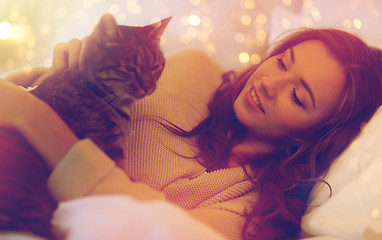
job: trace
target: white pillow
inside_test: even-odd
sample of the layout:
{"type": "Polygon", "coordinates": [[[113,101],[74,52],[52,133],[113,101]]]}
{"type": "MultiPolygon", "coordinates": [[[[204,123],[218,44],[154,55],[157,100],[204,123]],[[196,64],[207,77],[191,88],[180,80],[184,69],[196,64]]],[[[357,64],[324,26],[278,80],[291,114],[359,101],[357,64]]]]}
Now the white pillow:
{"type": "Polygon", "coordinates": [[[329,188],[324,184],[316,184],[310,196],[310,205],[302,220],[302,227],[305,237],[312,236],[319,236],[317,238],[308,238],[311,239],[320,239],[320,236],[327,236],[322,239],[359,239],[382,239],[382,107],[380,107],[361,133],[346,151],[335,160],[329,170],[328,176],[324,179],[332,186],[333,194],[329,199],[329,188]]]}

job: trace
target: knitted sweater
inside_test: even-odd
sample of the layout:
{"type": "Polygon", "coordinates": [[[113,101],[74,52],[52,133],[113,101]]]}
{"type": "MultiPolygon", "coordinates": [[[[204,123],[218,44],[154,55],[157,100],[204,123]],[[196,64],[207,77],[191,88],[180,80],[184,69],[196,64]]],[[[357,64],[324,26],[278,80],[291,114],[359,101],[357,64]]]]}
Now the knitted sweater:
{"type": "Polygon", "coordinates": [[[128,138],[126,161],[124,169],[116,167],[114,163],[89,140],[83,140],[73,146],[62,161],[52,173],[48,181],[49,188],[55,198],[60,201],[84,196],[100,194],[126,194],[139,200],[165,199],[184,209],[191,215],[210,226],[230,239],[240,239],[241,231],[244,221],[244,211],[252,204],[256,197],[253,187],[241,167],[223,169],[207,173],[205,168],[192,158],[186,158],[182,156],[195,156],[197,150],[192,140],[186,140],[167,131],[156,122],[141,117],[148,115],[154,115],[162,117],[187,130],[197,125],[208,113],[207,104],[220,82],[222,70],[213,60],[203,53],[196,50],[186,50],[167,58],[166,66],[158,83],[156,92],[134,104],[131,111],[132,119],[130,125],[131,133],[128,138]]]}

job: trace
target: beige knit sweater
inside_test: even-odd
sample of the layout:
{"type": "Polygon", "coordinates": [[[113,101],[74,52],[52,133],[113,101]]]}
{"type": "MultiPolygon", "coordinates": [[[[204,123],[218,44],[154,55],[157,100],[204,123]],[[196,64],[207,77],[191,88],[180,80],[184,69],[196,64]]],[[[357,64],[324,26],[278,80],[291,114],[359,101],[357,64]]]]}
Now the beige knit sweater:
{"type": "Polygon", "coordinates": [[[230,239],[240,239],[241,229],[244,222],[243,212],[257,198],[251,184],[240,167],[220,170],[206,173],[204,168],[195,159],[185,158],[180,155],[195,156],[196,149],[191,140],[185,140],[169,132],[153,121],[142,119],[144,115],[155,115],[160,116],[185,129],[190,129],[199,123],[208,113],[207,104],[220,82],[222,70],[213,60],[203,53],[196,50],[186,50],[167,58],[166,66],[154,94],[134,104],[131,111],[132,117],[125,167],[121,170],[89,140],[83,140],[74,146],[51,175],[48,181],[48,185],[52,193],[57,200],[67,200],[83,196],[102,194],[127,194],[139,200],[151,200],[163,198],[185,209],[194,217],[210,226],[230,239]]]}

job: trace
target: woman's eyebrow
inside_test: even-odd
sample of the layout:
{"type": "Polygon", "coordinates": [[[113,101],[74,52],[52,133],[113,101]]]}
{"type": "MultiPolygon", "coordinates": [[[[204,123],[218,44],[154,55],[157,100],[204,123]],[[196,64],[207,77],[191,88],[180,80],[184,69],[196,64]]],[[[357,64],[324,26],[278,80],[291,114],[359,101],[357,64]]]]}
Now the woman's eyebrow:
{"type": "MultiPolygon", "coordinates": [[[[307,83],[302,77],[300,80],[301,85],[306,89],[306,90],[309,94],[314,108],[316,108],[315,98],[313,92],[307,83]]],[[[290,49],[289,47],[290,55],[292,63],[293,65],[295,62],[295,56],[294,49],[291,47],[290,49]]]]}

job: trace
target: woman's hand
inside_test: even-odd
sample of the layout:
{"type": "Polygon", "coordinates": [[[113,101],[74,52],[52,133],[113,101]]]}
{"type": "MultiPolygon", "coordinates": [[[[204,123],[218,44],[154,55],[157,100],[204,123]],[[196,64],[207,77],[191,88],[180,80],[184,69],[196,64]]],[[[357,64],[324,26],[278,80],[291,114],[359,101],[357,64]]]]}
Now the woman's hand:
{"type": "Polygon", "coordinates": [[[47,104],[31,94],[24,89],[4,80],[0,80],[0,94],[1,98],[0,103],[0,126],[8,127],[17,130],[26,138],[52,169],[58,164],[68,151],[78,140],[78,139],[70,129],[52,109],[47,104]]]}
{"type": "MultiPolygon", "coordinates": [[[[78,140],[78,139],[68,126],[63,121],[47,104],[31,94],[24,89],[6,80],[0,80],[0,126],[12,128],[20,132],[26,138],[45,160],[48,165],[53,169],[58,164],[68,151],[78,140]]],[[[80,64],[81,55],[84,48],[83,47],[87,37],[82,40],[74,39],[68,42],[58,44],[54,49],[53,59],[51,67],[35,81],[34,85],[38,85],[45,79],[58,70],[69,68],[78,68],[80,64]]]]}
{"type": "Polygon", "coordinates": [[[55,46],[53,53],[53,57],[52,68],[56,70],[64,69],[69,68],[78,68],[79,66],[81,54],[82,54],[83,46],[88,38],[89,37],[85,37],[83,40],[75,39],[73,39],[68,42],[64,43],[60,43],[55,46]]]}
{"type": "Polygon", "coordinates": [[[34,86],[38,85],[48,77],[58,70],[66,69],[71,68],[79,68],[82,54],[88,37],[81,40],[77,39],[73,39],[69,41],[64,43],[60,43],[56,45],[53,51],[53,55],[52,66],[42,75],[38,78],[34,85],[34,86]]]}

